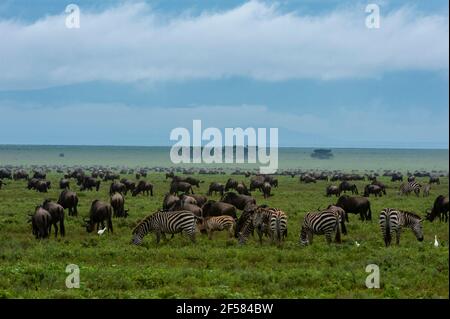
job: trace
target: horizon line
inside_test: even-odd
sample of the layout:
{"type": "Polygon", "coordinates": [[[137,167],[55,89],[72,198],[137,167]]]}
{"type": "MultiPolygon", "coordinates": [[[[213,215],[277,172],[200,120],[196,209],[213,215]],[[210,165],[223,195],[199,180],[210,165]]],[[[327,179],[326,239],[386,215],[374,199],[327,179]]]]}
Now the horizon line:
{"type": "MultiPolygon", "coordinates": [[[[407,150],[449,150],[448,145],[446,148],[442,147],[410,147],[388,146],[380,147],[382,146],[356,146],[349,147],[339,146],[336,147],[332,146],[278,146],[279,149],[292,149],[296,148],[305,149],[309,149],[313,148],[318,149],[384,149],[407,150]]],[[[43,146],[47,147],[51,146],[56,147],[125,147],[134,148],[138,147],[147,148],[154,147],[167,148],[171,148],[173,145],[109,145],[105,144],[101,145],[79,144],[4,144],[0,143],[0,147],[9,146],[43,146]]],[[[232,147],[224,145],[221,147],[232,147]]],[[[256,146],[249,146],[252,147],[258,147],[256,146]]],[[[249,147],[248,145],[243,147],[249,147]]]]}

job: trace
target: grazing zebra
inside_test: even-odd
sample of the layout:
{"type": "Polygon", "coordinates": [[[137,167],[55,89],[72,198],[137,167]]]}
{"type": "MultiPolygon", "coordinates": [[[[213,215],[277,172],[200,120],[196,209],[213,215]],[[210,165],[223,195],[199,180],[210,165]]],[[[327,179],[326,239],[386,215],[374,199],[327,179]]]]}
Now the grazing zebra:
{"type": "Polygon", "coordinates": [[[272,242],[276,240],[279,246],[285,237],[287,237],[287,215],[282,211],[275,208],[270,208],[263,206],[259,206],[252,212],[250,216],[243,221],[238,234],[239,242],[240,244],[244,244],[255,228],[257,231],[261,245],[262,243],[262,237],[265,235],[271,238],[272,242]]]}
{"type": "Polygon", "coordinates": [[[237,235],[239,242],[239,244],[244,245],[247,240],[249,237],[253,232],[254,231],[253,220],[252,216],[243,220],[241,226],[240,224],[240,229],[237,235]]]}
{"type": "Polygon", "coordinates": [[[172,234],[183,232],[190,238],[192,242],[195,242],[195,233],[197,220],[202,218],[195,216],[192,212],[183,210],[184,211],[159,211],[143,219],[135,228],[132,233],[133,235],[132,243],[136,245],[140,245],[144,236],[153,231],[156,235],[156,243],[159,243],[161,236],[165,237],[165,233],[172,234]]]}
{"type": "Polygon", "coordinates": [[[422,185],[415,181],[410,182],[404,183],[400,186],[399,193],[400,191],[400,195],[408,195],[412,192],[413,192],[417,195],[415,196],[419,196],[421,187],[421,186],[422,185]]]}
{"type": "Polygon", "coordinates": [[[421,217],[413,213],[394,209],[390,208],[386,208],[381,211],[379,221],[383,237],[386,247],[391,244],[392,237],[392,233],[395,232],[396,234],[396,244],[399,245],[400,238],[402,227],[407,227],[411,228],[414,234],[419,241],[423,241],[422,221],[421,217]]]}
{"type": "Polygon", "coordinates": [[[341,216],[334,211],[324,211],[322,212],[309,212],[305,215],[302,226],[300,234],[300,244],[305,245],[312,244],[313,235],[325,235],[328,244],[331,243],[333,233],[335,233],[335,241],[339,243],[341,242],[340,233],[340,229],[339,224],[341,221],[341,216]]]}
{"type": "Polygon", "coordinates": [[[214,231],[220,231],[227,230],[229,235],[229,240],[234,236],[234,232],[236,225],[235,219],[232,216],[224,215],[221,216],[213,216],[204,218],[202,223],[199,228],[202,230],[206,230],[209,239],[211,240],[214,231]]]}

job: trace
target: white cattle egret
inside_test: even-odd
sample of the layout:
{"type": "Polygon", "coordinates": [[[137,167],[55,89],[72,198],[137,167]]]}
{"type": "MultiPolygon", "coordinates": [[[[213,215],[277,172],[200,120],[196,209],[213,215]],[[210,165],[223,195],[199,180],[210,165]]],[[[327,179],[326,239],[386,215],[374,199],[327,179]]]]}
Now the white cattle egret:
{"type": "Polygon", "coordinates": [[[101,235],[105,232],[107,228],[106,227],[103,229],[101,229],[98,231],[98,235],[101,235]]]}
{"type": "Polygon", "coordinates": [[[439,247],[439,243],[437,239],[437,235],[435,235],[434,247],[439,247]]]}
{"type": "Polygon", "coordinates": [[[358,247],[361,245],[356,241],[355,240],[355,245],[358,247]]]}

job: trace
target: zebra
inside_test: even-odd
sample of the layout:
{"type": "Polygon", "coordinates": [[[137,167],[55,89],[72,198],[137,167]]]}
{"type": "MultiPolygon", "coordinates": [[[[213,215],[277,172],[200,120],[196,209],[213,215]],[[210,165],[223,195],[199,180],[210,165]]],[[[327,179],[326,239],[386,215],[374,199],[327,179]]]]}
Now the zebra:
{"type": "Polygon", "coordinates": [[[423,193],[423,197],[426,197],[430,195],[431,185],[432,184],[425,184],[424,186],[423,193]]]}
{"type": "Polygon", "coordinates": [[[305,215],[302,226],[300,234],[300,244],[304,246],[312,244],[313,234],[320,235],[324,234],[326,238],[328,244],[330,244],[332,240],[333,233],[335,233],[335,241],[339,243],[341,242],[340,231],[339,225],[342,218],[339,214],[334,211],[327,211],[320,212],[309,212],[305,215]]]}
{"type": "Polygon", "coordinates": [[[253,226],[257,231],[259,238],[260,244],[262,244],[262,238],[263,234],[267,235],[273,242],[276,240],[278,245],[280,245],[282,240],[287,236],[287,218],[286,214],[282,211],[278,209],[274,208],[258,207],[252,217],[253,226]]]}
{"type": "Polygon", "coordinates": [[[281,245],[283,239],[287,237],[288,233],[287,232],[287,215],[282,211],[278,209],[273,209],[270,221],[270,227],[272,235],[272,241],[276,240],[278,245],[281,245]]]}
{"type": "Polygon", "coordinates": [[[211,240],[214,231],[221,231],[226,229],[228,231],[229,239],[230,239],[234,236],[234,232],[236,225],[235,219],[231,216],[225,215],[220,216],[216,216],[206,217],[200,227],[201,230],[206,230],[209,239],[211,240]]]}
{"type": "Polygon", "coordinates": [[[173,235],[177,233],[184,232],[189,237],[192,242],[195,242],[195,238],[196,224],[197,220],[201,220],[203,218],[195,216],[192,212],[183,210],[184,211],[159,211],[145,218],[137,224],[132,233],[133,235],[132,244],[139,245],[142,243],[143,237],[150,232],[154,232],[156,235],[156,243],[158,244],[162,235],[165,239],[165,233],[171,234],[173,235]]]}
{"type": "Polygon", "coordinates": [[[244,244],[256,228],[258,234],[260,243],[262,244],[262,237],[265,235],[271,238],[272,242],[276,240],[279,246],[284,238],[287,237],[287,215],[282,211],[275,208],[270,208],[264,205],[255,208],[251,211],[247,211],[247,217],[240,221],[240,227],[237,235],[240,244],[244,244]]]}
{"type": "Polygon", "coordinates": [[[249,237],[253,232],[254,231],[253,220],[252,216],[249,217],[241,221],[240,229],[237,234],[238,240],[240,245],[246,244],[245,243],[249,237]]]}
{"type": "Polygon", "coordinates": [[[422,185],[415,181],[411,181],[413,182],[409,182],[401,184],[399,191],[400,195],[408,195],[412,192],[413,192],[417,195],[415,196],[419,196],[421,187],[421,186],[422,185]]]}
{"type": "Polygon", "coordinates": [[[418,241],[423,241],[422,218],[414,213],[395,209],[391,208],[386,208],[381,211],[379,221],[386,248],[391,244],[392,237],[392,233],[395,232],[396,234],[396,244],[399,245],[401,232],[403,227],[407,227],[411,228],[418,241]]]}
{"type": "Polygon", "coordinates": [[[346,215],[345,210],[340,207],[332,205],[329,205],[327,209],[327,211],[330,211],[334,213],[338,216],[340,223],[341,230],[342,234],[347,235],[347,231],[345,223],[345,219],[346,215]]]}

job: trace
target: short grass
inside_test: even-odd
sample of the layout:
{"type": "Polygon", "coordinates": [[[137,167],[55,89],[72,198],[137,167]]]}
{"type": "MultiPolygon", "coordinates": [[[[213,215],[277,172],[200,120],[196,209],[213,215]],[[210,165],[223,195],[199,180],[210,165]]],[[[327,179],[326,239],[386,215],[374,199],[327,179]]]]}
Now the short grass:
{"type": "MultiPolygon", "coordinates": [[[[162,174],[150,174],[147,179],[155,184],[155,197],[126,197],[126,207],[131,211],[128,219],[113,219],[115,233],[99,236],[95,233],[88,234],[82,226],[82,218],[87,215],[91,201],[95,199],[108,200],[109,183],[103,183],[99,192],[78,192],[80,201],[78,218],[66,217],[66,237],[39,241],[31,235],[31,226],[27,222],[27,214],[46,197],[57,199],[59,192],[54,186],[47,195],[27,190],[25,181],[10,182],[0,190],[0,297],[7,298],[449,298],[448,281],[448,223],[424,222],[425,241],[419,243],[409,229],[403,233],[399,247],[384,248],[378,224],[379,211],[385,207],[393,207],[415,211],[421,215],[430,207],[438,194],[448,194],[448,178],[441,179],[441,185],[433,186],[430,197],[401,197],[396,193],[399,184],[383,179],[389,187],[387,196],[380,198],[370,198],[374,220],[370,222],[361,222],[356,215],[351,215],[347,234],[342,244],[326,245],[324,236],[315,236],[313,246],[300,247],[298,243],[301,220],[305,212],[325,207],[337,199],[324,196],[327,181],[314,184],[300,184],[297,177],[279,176],[279,185],[270,199],[264,200],[260,193],[254,193],[258,203],[280,208],[288,214],[289,237],[281,248],[274,247],[266,240],[262,246],[253,238],[244,246],[239,246],[235,240],[228,242],[225,233],[217,233],[212,241],[199,234],[196,245],[178,234],[174,239],[156,245],[154,236],[147,236],[141,247],[130,245],[131,231],[137,221],[160,207],[169,183],[162,174]],[[378,264],[380,271],[381,289],[368,289],[365,285],[366,275],[365,269],[368,264],[378,264]],[[80,267],[81,288],[68,290],[65,285],[67,264],[76,264],[80,267]],[[432,247],[435,234],[442,245],[438,248],[432,247]],[[361,243],[358,248],[354,241],[361,243]]],[[[199,176],[204,182],[196,192],[205,194],[210,181],[226,182],[228,175],[199,176]]],[[[60,175],[50,174],[50,181],[57,186],[60,175]]],[[[361,191],[366,182],[357,182],[358,187],[361,191]]],[[[238,179],[249,181],[243,176],[233,176],[238,179]]]]}

